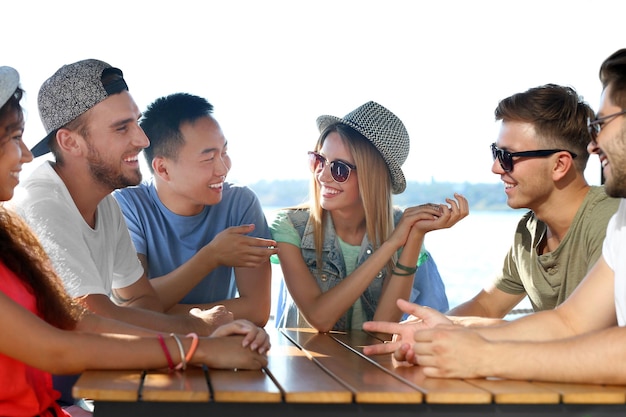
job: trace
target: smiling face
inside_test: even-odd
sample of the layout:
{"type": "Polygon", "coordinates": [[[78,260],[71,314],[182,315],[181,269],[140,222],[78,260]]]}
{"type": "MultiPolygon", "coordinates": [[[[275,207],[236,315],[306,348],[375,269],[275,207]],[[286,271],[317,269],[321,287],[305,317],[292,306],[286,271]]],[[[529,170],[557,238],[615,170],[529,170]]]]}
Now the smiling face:
{"type": "MultiPolygon", "coordinates": [[[[494,160],[492,167],[492,172],[500,176],[504,184],[507,197],[507,204],[512,208],[526,208],[536,211],[541,204],[546,201],[553,188],[551,169],[553,157],[537,158],[514,157],[513,171],[505,172],[500,165],[498,159],[494,160]]],[[[496,144],[498,148],[511,152],[517,152],[535,150],[544,148],[537,138],[534,127],[531,123],[512,121],[502,121],[496,144]]]]}
{"type": "Polygon", "coordinates": [[[23,164],[32,161],[33,157],[31,153],[23,142],[22,137],[24,129],[24,121],[21,112],[17,110],[6,112],[0,119],[0,201],[9,201],[13,196],[15,187],[19,184],[19,175],[23,164]]]}
{"type": "Polygon", "coordinates": [[[87,150],[86,157],[93,180],[112,191],[116,189],[139,184],[142,178],[138,160],[138,156],[142,149],[149,145],[148,139],[138,123],[140,113],[136,104],[127,91],[109,97],[92,108],[87,115],[89,135],[85,140],[87,150]]]}
{"type": "MultiPolygon", "coordinates": [[[[606,121],[597,137],[595,142],[591,142],[588,147],[588,152],[598,154],[602,167],[605,183],[604,183],[607,194],[613,197],[617,197],[626,198],[626,119],[625,115],[618,115],[613,118],[606,121]]],[[[602,93],[600,105],[598,113],[598,117],[603,117],[620,112],[624,110],[611,99],[611,86],[609,85],[602,93]]]]}
{"type": "Polygon", "coordinates": [[[184,138],[184,144],[180,147],[176,158],[156,157],[152,162],[159,198],[170,210],[180,215],[191,215],[199,213],[206,205],[215,205],[221,201],[224,181],[232,165],[228,152],[226,140],[217,121],[212,116],[203,116],[192,122],[183,123],[180,128],[181,133],[184,138]]]}
{"type": "MultiPolygon", "coordinates": [[[[327,163],[324,169],[314,173],[320,189],[320,203],[323,208],[330,211],[339,209],[362,208],[358,184],[358,167],[352,171],[347,181],[340,183],[335,182],[330,172],[330,168],[327,163]]],[[[325,139],[319,153],[329,161],[341,160],[354,165],[354,159],[338,132],[332,131],[325,139]]]]}

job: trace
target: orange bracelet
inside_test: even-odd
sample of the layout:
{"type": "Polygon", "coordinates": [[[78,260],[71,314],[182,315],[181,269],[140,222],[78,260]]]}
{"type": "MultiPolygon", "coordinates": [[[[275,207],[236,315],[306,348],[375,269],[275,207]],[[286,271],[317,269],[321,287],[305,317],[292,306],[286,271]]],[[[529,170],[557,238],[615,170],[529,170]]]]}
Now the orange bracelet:
{"type": "Polygon", "coordinates": [[[187,334],[186,337],[191,337],[192,341],[191,346],[185,358],[185,362],[189,363],[198,346],[199,341],[198,336],[197,334],[192,332],[192,333],[187,334]]]}

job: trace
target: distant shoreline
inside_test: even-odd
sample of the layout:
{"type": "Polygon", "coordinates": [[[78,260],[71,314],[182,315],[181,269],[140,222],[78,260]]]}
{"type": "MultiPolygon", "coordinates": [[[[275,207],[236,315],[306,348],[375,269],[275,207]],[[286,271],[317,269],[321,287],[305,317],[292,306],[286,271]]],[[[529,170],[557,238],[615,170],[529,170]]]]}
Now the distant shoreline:
{"type": "MultiPolygon", "coordinates": [[[[412,181],[408,181],[405,192],[394,196],[394,204],[403,207],[431,202],[436,203],[444,203],[446,198],[453,197],[454,193],[460,193],[468,199],[471,211],[509,211],[513,210],[506,204],[506,196],[503,185],[499,183],[467,183],[439,182],[433,181],[428,183],[412,181]]],[[[264,180],[248,185],[258,196],[263,207],[287,207],[297,205],[307,200],[309,180],[277,180],[271,181],[264,180]]]]}

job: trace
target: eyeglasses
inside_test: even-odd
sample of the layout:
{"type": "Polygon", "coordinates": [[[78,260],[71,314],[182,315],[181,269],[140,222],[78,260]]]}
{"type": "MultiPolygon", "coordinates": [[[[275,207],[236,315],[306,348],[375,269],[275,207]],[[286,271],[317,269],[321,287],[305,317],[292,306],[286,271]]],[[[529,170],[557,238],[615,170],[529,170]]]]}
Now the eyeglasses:
{"type": "Polygon", "coordinates": [[[546,157],[559,152],[568,152],[574,159],[578,155],[568,150],[560,149],[550,149],[516,152],[512,153],[497,147],[495,143],[491,143],[491,148],[492,154],[494,161],[497,157],[502,168],[506,172],[510,172],[513,170],[514,162],[513,157],[546,157]]]}
{"type": "Polygon", "coordinates": [[[323,170],[327,164],[329,166],[331,175],[334,181],[338,183],[344,183],[349,179],[351,171],[356,169],[356,166],[340,160],[328,161],[325,157],[318,153],[313,151],[308,151],[310,168],[313,173],[318,173],[323,170]]]}
{"type": "Polygon", "coordinates": [[[622,110],[622,111],[598,118],[596,117],[595,119],[587,118],[587,124],[588,130],[594,142],[604,126],[612,121],[616,117],[621,115],[626,114],[626,110],[622,110]]]}

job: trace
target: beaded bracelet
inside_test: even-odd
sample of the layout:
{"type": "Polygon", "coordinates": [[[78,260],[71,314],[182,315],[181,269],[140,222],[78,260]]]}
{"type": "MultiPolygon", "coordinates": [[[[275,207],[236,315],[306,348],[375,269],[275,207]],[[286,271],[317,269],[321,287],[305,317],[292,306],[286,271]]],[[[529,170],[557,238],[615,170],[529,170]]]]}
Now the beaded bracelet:
{"type": "Polygon", "coordinates": [[[167,360],[169,370],[171,371],[175,369],[173,361],[169,351],[165,342],[162,335],[158,333],[158,339],[167,360]]]}
{"type": "Polygon", "coordinates": [[[198,336],[197,334],[192,332],[192,333],[187,334],[186,337],[191,337],[192,339],[191,347],[190,348],[185,359],[186,363],[190,362],[198,346],[199,340],[198,341],[198,336]]]}
{"type": "Polygon", "coordinates": [[[186,368],[187,363],[186,362],[184,349],[182,343],[177,335],[171,332],[170,336],[172,336],[176,342],[178,346],[181,359],[181,362],[174,368],[177,370],[183,370],[183,372],[186,368]]]}

